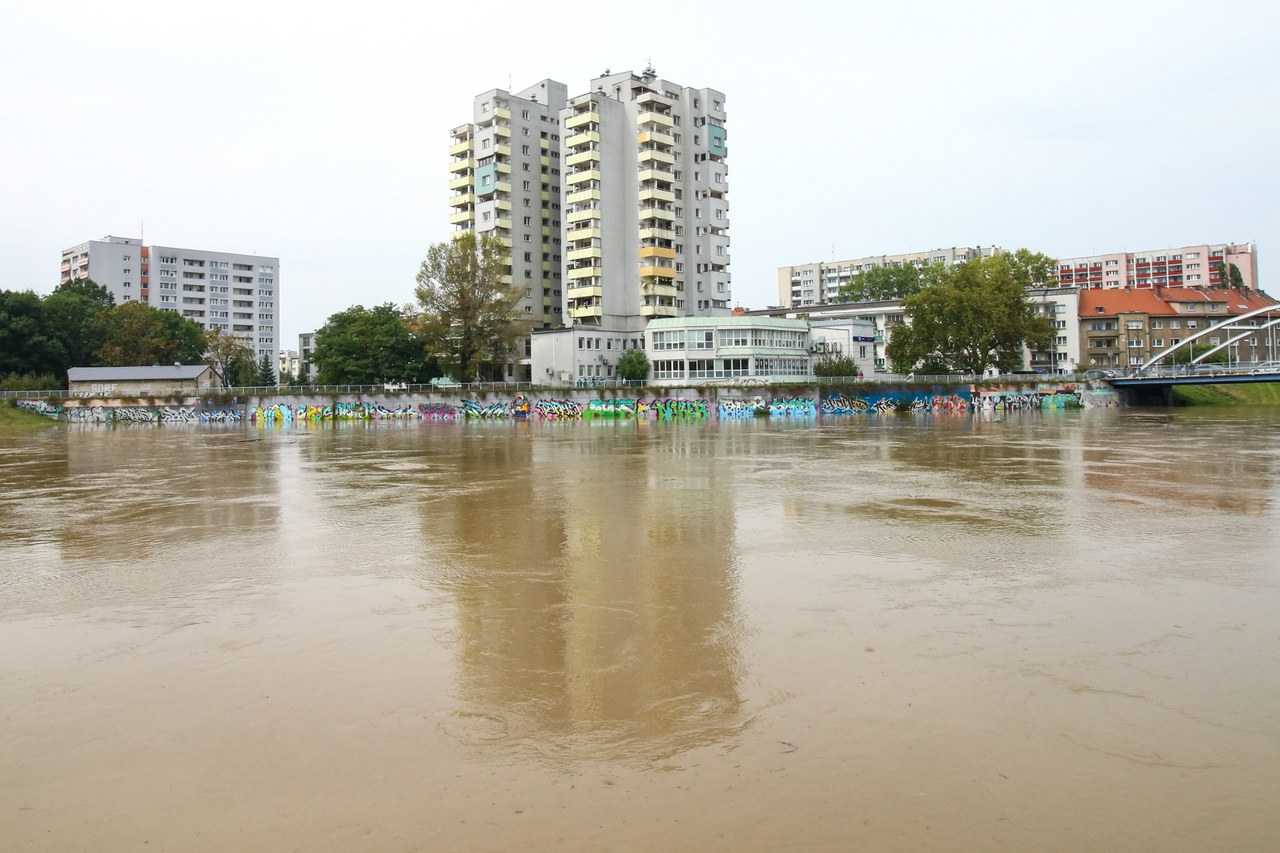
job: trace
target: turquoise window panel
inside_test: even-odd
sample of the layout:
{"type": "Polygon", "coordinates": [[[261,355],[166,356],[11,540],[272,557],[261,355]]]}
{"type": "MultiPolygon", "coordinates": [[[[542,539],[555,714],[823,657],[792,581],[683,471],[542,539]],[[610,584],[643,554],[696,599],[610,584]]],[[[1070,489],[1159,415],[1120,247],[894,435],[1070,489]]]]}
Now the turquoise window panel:
{"type": "Polygon", "coordinates": [[[498,177],[495,164],[487,164],[476,169],[475,176],[475,191],[478,196],[488,195],[492,193],[496,190],[498,182],[498,177]]]}
{"type": "Polygon", "coordinates": [[[727,156],[727,132],[725,128],[720,126],[711,125],[707,127],[708,137],[708,145],[709,151],[712,155],[723,157],[727,156]]]}

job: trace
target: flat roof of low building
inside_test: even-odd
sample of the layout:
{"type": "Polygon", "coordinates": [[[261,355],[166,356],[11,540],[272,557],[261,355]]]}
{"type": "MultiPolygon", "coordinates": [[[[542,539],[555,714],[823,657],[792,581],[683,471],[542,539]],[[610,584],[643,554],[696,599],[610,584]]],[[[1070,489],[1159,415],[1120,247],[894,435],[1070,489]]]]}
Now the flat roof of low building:
{"type": "Polygon", "coordinates": [[[207,365],[169,365],[109,367],[75,367],[68,370],[68,381],[116,381],[198,379],[202,374],[212,369],[207,365]]]}
{"type": "Polygon", "coordinates": [[[692,317],[658,318],[650,321],[645,330],[669,328],[680,328],[752,326],[786,327],[793,326],[798,329],[808,328],[808,321],[798,319],[741,315],[726,317],[692,317]]]}

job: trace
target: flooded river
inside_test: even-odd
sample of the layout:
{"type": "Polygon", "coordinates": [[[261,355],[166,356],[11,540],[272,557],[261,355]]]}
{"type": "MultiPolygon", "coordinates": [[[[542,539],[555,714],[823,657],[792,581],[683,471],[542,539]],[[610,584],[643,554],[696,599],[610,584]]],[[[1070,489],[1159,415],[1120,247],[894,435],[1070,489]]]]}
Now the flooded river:
{"type": "Polygon", "coordinates": [[[56,427],[34,435],[0,434],[0,848],[7,850],[607,851],[884,850],[1276,850],[1280,841],[1280,420],[1275,415],[1107,410],[983,417],[893,416],[814,421],[343,424],[318,427],[56,427]]]}

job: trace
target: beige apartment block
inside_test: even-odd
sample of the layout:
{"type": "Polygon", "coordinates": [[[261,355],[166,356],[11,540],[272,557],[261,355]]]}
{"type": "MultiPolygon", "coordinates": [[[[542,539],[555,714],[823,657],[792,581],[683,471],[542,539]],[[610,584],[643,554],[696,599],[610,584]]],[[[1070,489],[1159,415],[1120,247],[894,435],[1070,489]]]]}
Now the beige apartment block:
{"type": "Polygon", "coordinates": [[[980,247],[956,247],[933,249],[926,251],[864,257],[860,258],[782,267],[777,269],[778,308],[801,307],[836,302],[839,289],[860,273],[876,268],[910,265],[919,268],[936,263],[949,265],[963,262],[972,258],[989,257],[1001,251],[997,246],[980,247]]]}

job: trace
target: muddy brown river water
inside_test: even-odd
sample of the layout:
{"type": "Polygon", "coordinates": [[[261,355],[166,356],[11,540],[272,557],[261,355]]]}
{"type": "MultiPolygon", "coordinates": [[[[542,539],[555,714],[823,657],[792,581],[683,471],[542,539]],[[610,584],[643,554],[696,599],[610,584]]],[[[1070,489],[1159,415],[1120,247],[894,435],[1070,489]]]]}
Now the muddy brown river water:
{"type": "Polygon", "coordinates": [[[612,851],[939,850],[1273,851],[1280,845],[1280,419],[1275,414],[1107,411],[987,417],[876,416],[817,422],[358,424],[318,427],[58,427],[33,435],[0,434],[0,848],[5,850],[612,851]]]}

